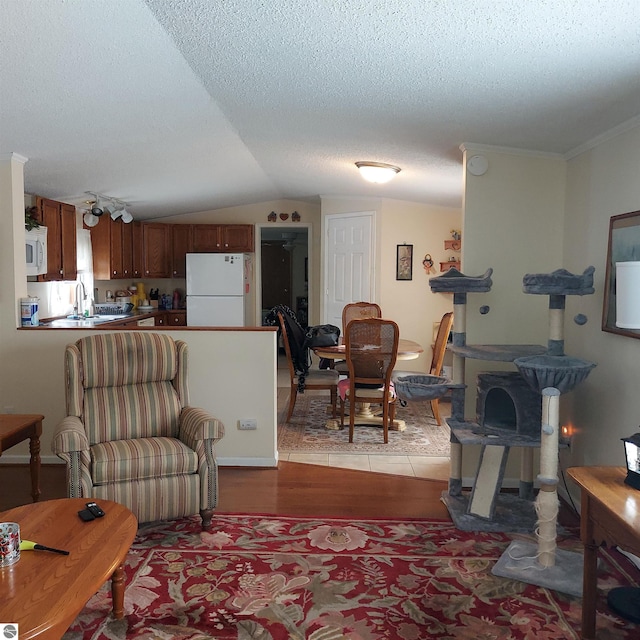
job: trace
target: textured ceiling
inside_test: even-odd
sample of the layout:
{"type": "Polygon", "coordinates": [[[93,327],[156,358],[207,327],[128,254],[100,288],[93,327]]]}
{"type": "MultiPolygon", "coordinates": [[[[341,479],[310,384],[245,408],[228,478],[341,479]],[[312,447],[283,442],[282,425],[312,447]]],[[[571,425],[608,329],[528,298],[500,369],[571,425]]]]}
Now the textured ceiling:
{"type": "Polygon", "coordinates": [[[139,219],[287,198],[316,201],[319,195],[376,196],[458,207],[462,192],[461,143],[474,143],[563,155],[640,114],[640,5],[637,0],[317,0],[31,0],[0,0],[0,153],[16,152],[30,159],[25,168],[26,191],[78,204],[89,189],[125,200],[139,219]],[[353,164],[358,160],[387,162],[403,168],[395,180],[383,186],[362,181],[353,164]]]}

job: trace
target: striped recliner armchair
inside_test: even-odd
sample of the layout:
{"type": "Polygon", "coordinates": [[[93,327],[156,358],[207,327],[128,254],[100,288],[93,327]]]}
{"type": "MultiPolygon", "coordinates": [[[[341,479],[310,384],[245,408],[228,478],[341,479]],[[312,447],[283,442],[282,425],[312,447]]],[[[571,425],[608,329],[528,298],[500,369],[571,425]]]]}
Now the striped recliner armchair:
{"type": "Polygon", "coordinates": [[[140,522],[170,519],[201,513],[203,528],[209,527],[217,501],[217,467],[214,445],[225,434],[222,423],[201,409],[190,407],[187,380],[188,344],[165,335],[146,332],[96,333],[65,347],[66,398],[67,416],[56,427],[52,446],[53,452],[67,463],[68,496],[117,501],[131,509],[140,522]]]}

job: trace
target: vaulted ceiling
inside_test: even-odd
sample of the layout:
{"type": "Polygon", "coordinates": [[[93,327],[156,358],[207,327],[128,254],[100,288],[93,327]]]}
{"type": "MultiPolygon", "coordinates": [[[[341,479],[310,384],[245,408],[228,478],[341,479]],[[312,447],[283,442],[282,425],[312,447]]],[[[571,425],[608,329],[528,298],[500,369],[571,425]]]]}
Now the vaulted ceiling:
{"type": "Polygon", "coordinates": [[[83,202],[88,190],[125,200],[136,217],[142,219],[285,198],[316,201],[320,195],[377,196],[455,207],[462,205],[462,142],[566,155],[640,114],[640,6],[636,0],[328,0],[0,0],[0,154],[14,152],[29,158],[25,168],[25,191],[74,203],[83,202]],[[397,164],[403,171],[389,184],[375,186],[362,180],[353,164],[360,159],[397,164]]]}

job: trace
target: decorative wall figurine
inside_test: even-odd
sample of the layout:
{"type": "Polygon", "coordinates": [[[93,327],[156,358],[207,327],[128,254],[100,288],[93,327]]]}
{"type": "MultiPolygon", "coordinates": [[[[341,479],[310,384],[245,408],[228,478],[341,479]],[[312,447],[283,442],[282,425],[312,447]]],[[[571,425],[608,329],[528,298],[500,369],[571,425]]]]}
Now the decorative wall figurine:
{"type": "Polygon", "coordinates": [[[426,274],[429,275],[432,271],[434,266],[434,262],[430,254],[426,254],[424,258],[422,263],[426,274]]]}
{"type": "Polygon", "coordinates": [[[276,222],[277,220],[277,215],[275,211],[272,211],[268,216],[268,221],[271,222],[276,222]]]}
{"type": "Polygon", "coordinates": [[[298,222],[302,219],[301,218],[300,214],[296,211],[295,210],[292,214],[292,221],[294,222],[298,222]]]}
{"type": "Polygon", "coordinates": [[[289,217],[289,214],[287,213],[280,213],[279,216],[282,221],[286,221],[289,217]]]}

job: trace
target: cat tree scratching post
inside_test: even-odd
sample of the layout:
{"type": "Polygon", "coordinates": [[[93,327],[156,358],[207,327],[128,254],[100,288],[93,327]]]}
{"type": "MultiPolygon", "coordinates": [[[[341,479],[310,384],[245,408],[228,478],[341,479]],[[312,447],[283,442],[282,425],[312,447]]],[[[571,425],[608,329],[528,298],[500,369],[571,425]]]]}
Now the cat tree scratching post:
{"type": "Polygon", "coordinates": [[[549,337],[547,355],[520,358],[514,361],[520,372],[532,388],[541,390],[542,396],[541,455],[539,480],[540,489],[536,503],[536,511],[538,515],[537,545],[522,541],[513,541],[491,572],[495,575],[512,578],[553,589],[576,596],[582,596],[583,555],[556,549],[556,533],[558,506],[557,488],[558,478],[557,452],[559,439],[559,404],[560,394],[571,390],[586,378],[595,364],[590,362],[566,356],[564,352],[564,321],[565,295],[585,295],[593,293],[593,267],[588,267],[582,275],[575,275],[561,269],[550,274],[527,275],[524,279],[524,292],[549,295],[549,337]]]}

